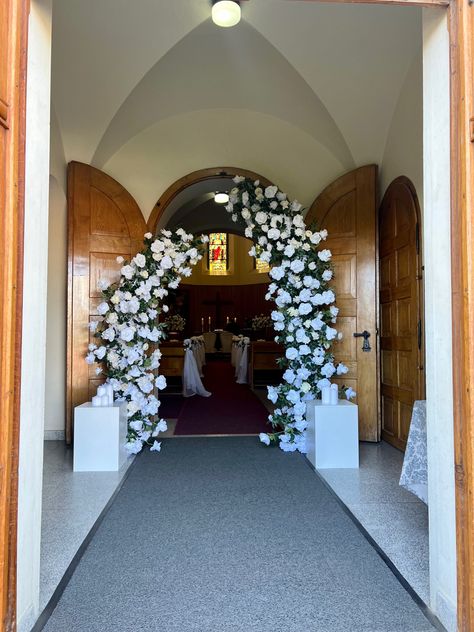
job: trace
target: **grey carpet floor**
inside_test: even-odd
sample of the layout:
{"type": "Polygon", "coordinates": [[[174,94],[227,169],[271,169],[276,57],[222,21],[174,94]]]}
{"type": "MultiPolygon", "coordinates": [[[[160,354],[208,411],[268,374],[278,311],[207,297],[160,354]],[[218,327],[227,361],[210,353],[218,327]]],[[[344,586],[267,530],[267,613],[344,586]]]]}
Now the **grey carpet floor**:
{"type": "Polygon", "coordinates": [[[434,629],[409,595],[300,455],[285,454],[276,448],[266,448],[253,437],[232,438],[188,438],[164,440],[162,454],[146,453],[139,456],[130,474],[82,558],[44,630],[49,632],[420,632],[434,629]]]}

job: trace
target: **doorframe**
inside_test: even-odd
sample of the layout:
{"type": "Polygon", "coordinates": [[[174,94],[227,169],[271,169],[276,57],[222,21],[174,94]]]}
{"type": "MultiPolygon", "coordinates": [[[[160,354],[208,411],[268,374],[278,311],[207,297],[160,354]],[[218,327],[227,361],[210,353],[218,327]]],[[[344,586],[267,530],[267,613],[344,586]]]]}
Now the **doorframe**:
{"type": "MultiPolygon", "coordinates": [[[[456,517],[458,585],[458,629],[466,632],[474,628],[474,484],[474,237],[471,227],[474,223],[474,140],[472,130],[474,124],[473,81],[474,66],[472,44],[474,25],[474,7],[466,0],[325,0],[346,3],[362,1],[366,3],[446,8],[448,12],[449,33],[451,54],[450,105],[451,140],[451,218],[453,347],[455,470],[456,474],[456,517]]],[[[22,212],[23,206],[25,113],[28,0],[11,0],[12,13],[19,39],[16,49],[19,53],[18,63],[11,65],[11,79],[16,87],[14,113],[16,120],[14,139],[4,164],[10,176],[8,183],[9,204],[5,216],[12,218],[13,224],[0,224],[0,242],[10,244],[3,261],[6,281],[0,284],[0,299],[3,306],[10,304],[9,320],[2,323],[1,339],[12,333],[4,360],[4,367],[1,374],[1,388],[8,398],[1,401],[3,423],[11,429],[5,442],[0,444],[0,453],[7,457],[12,476],[12,484],[0,491],[0,501],[10,517],[9,528],[0,534],[1,552],[0,564],[8,574],[9,582],[3,585],[0,603],[10,603],[8,613],[1,611],[0,630],[15,630],[15,576],[17,493],[19,410],[19,381],[21,334],[19,317],[21,313],[23,244],[22,212]]]]}
{"type": "Polygon", "coordinates": [[[0,44],[8,60],[6,71],[7,90],[5,96],[8,100],[7,104],[1,101],[0,124],[4,129],[5,139],[5,151],[3,164],[5,187],[0,220],[0,242],[3,255],[0,276],[0,297],[1,315],[0,346],[3,350],[0,365],[1,394],[0,401],[1,436],[0,447],[0,513],[1,517],[0,544],[0,630],[13,631],[16,626],[16,589],[19,444],[20,392],[22,323],[24,210],[25,173],[26,83],[29,0],[11,0],[6,7],[7,25],[2,34],[5,38],[0,44]]]}

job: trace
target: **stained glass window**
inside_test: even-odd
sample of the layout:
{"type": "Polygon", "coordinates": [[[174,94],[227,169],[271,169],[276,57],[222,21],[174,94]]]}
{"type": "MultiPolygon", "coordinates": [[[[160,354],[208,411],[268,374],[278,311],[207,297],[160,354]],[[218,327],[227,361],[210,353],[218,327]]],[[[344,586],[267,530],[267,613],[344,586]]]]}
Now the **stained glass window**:
{"type": "Polygon", "coordinates": [[[270,267],[268,263],[262,260],[263,259],[256,258],[255,261],[255,267],[257,272],[260,273],[267,273],[270,271],[270,267]]]}
{"type": "Polygon", "coordinates": [[[228,237],[227,233],[210,233],[209,238],[208,264],[209,268],[209,273],[214,275],[225,274],[227,273],[228,263],[228,237]]]}

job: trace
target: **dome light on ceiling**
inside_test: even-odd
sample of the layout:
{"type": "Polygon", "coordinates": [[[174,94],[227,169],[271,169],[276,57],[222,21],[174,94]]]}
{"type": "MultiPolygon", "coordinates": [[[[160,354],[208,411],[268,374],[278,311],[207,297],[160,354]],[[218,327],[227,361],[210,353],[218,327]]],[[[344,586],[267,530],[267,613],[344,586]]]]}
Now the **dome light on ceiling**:
{"type": "Polygon", "coordinates": [[[232,27],[239,23],[241,16],[241,9],[238,0],[215,0],[212,7],[212,19],[215,24],[222,27],[232,27]]]}
{"type": "Polygon", "coordinates": [[[224,204],[228,203],[229,199],[229,195],[227,193],[223,192],[216,192],[214,196],[214,201],[218,204],[224,204]]]}

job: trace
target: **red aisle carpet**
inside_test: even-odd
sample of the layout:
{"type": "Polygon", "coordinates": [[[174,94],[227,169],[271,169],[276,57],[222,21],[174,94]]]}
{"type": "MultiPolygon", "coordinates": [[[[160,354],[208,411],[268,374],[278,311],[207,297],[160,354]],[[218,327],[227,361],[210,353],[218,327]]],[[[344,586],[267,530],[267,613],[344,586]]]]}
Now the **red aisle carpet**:
{"type": "Polygon", "coordinates": [[[180,411],[174,435],[229,434],[256,434],[271,430],[271,426],[267,423],[269,414],[267,410],[248,385],[240,385],[235,382],[234,369],[229,361],[219,360],[209,360],[204,369],[203,383],[205,388],[213,394],[209,397],[205,398],[196,395],[186,399],[184,404],[180,411]]]}

